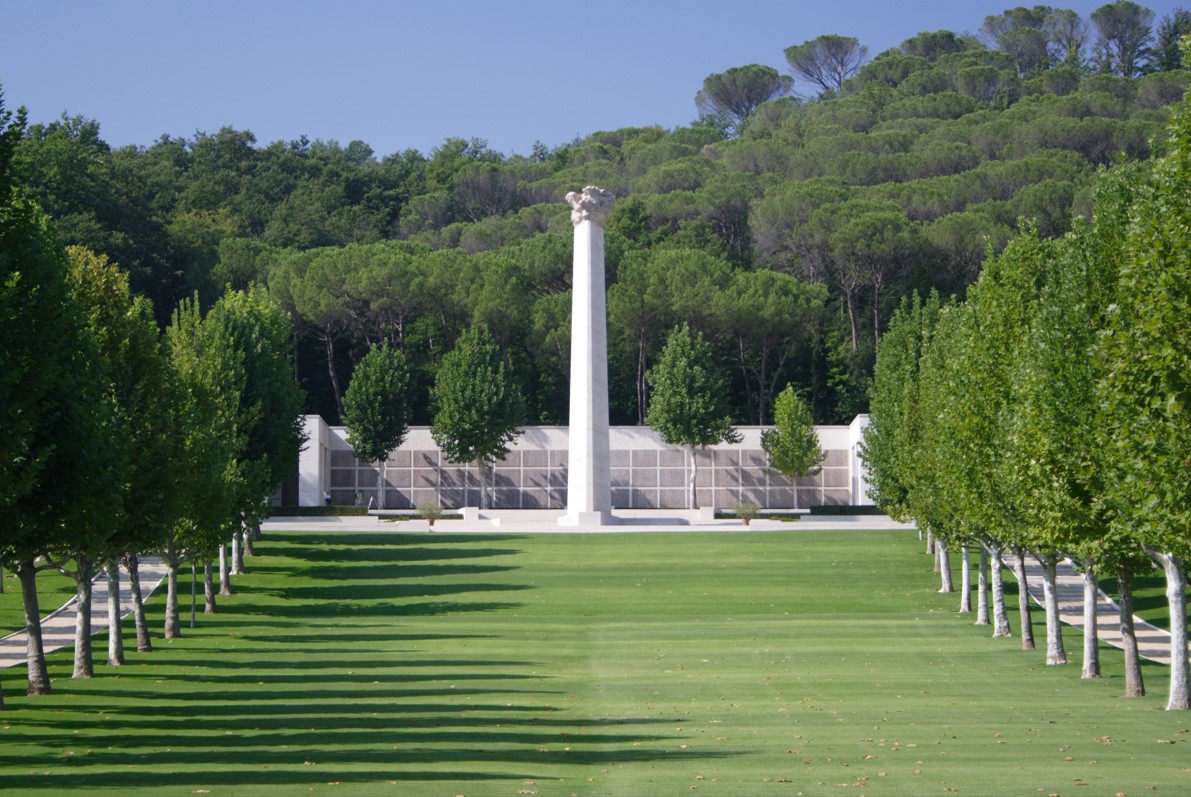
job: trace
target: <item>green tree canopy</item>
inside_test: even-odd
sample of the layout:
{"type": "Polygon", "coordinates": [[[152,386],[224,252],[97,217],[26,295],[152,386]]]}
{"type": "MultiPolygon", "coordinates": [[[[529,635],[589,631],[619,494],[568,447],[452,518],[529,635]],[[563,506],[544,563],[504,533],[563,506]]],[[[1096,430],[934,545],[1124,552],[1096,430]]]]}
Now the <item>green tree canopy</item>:
{"type": "Polygon", "coordinates": [[[247,291],[227,291],[214,306],[205,321],[216,345],[232,352],[239,361],[243,380],[237,397],[239,406],[236,414],[239,512],[244,522],[256,522],[263,510],[263,503],[291,473],[304,440],[301,415],[304,397],[294,380],[290,356],[291,320],[262,286],[253,286],[247,291]]]}
{"type": "Polygon", "coordinates": [[[1128,0],[1118,0],[1100,7],[1091,13],[1091,19],[1098,33],[1095,49],[1100,70],[1123,77],[1133,77],[1141,71],[1146,64],[1149,54],[1149,47],[1153,36],[1151,26],[1154,15],[1151,10],[1128,0]]]}
{"type": "Polygon", "coordinates": [[[476,326],[468,329],[456,342],[454,349],[443,358],[431,395],[434,417],[432,436],[450,462],[461,463],[476,462],[481,472],[481,509],[489,506],[488,472],[494,464],[508,454],[508,446],[520,433],[518,427],[523,421],[523,400],[493,338],[484,327],[476,326]]]}
{"type": "Polygon", "coordinates": [[[818,87],[824,93],[840,92],[845,81],[855,75],[867,57],[867,47],[860,44],[856,38],[829,34],[786,48],[785,57],[795,75],[818,87]]]}
{"type": "Polygon", "coordinates": [[[784,76],[771,67],[755,64],[732,68],[722,73],[711,74],[704,80],[703,87],[696,97],[696,105],[701,112],[721,117],[734,129],[739,131],[747,119],[757,107],[789,92],[793,82],[789,76],[784,76]]]}
{"type": "Polygon", "coordinates": [[[409,373],[404,356],[397,350],[384,344],[371,348],[356,366],[344,398],[344,420],[352,447],[361,460],[381,463],[378,475],[378,508],[385,508],[385,464],[390,453],[402,443],[408,428],[409,414],[409,373]]]}
{"type": "Polygon", "coordinates": [[[817,474],[826,455],[820,444],[809,406],[797,393],[792,385],[788,385],[776,398],[774,413],[774,427],[762,433],[761,444],[769,459],[770,467],[787,477],[794,478],[817,474]]]}
{"type": "Polygon", "coordinates": [[[738,442],[741,436],[734,428],[725,400],[725,382],[715,365],[711,348],[700,333],[693,336],[688,324],[683,323],[671,332],[657,362],[648,372],[648,381],[653,391],[645,421],[669,444],[687,447],[691,463],[687,497],[687,508],[698,508],[695,493],[697,466],[695,450],[724,442],[738,442]]]}

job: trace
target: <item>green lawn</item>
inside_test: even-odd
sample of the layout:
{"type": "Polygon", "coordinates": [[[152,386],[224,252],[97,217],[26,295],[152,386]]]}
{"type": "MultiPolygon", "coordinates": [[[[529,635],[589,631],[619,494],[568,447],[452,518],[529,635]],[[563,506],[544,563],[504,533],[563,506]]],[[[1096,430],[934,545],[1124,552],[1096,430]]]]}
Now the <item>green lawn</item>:
{"type": "MultiPolygon", "coordinates": [[[[62,606],[74,596],[75,581],[55,570],[48,570],[38,574],[37,583],[39,606],[43,617],[62,606]]],[[[21,586],[16,574],[3,569],[3,583],[4,591],[0,595],[0,636],[25,627],[24,610],[21,591],[21,586]]]]}
{"type": "MultiPolygon", "coordinates": [[[[0,789],[12,794],[409,795],[862,795],[1101,795],[1184,794],[1191,790],[1190,715],[1165,712],[1166,669],[1146,665],[1149,698],[1124,701],[1118,651],[1105,650],[1106,678],[1081,682],[1078,665],[1047,669],[1042,650],[1023,654],[1016,640],[994,640],[955,611],[956,596],[942,596],[914,532],[789,532],[764,533],[484,536],[434,534],[270,535],[216,615],[149,655],[130,651],[130,665],[115,671],[100,664],[92,681],[70,681],[70,650],[52,656],[53,696],[23,698],[23,668],[2,672],[8,708],[1,716],[0,789]]],[[[1080,638],[1068,629],[1068,649],[1078,654],[1080,638]]],[[[160,597],[154,596],[154,626],[159,625],[160,597]]]]}

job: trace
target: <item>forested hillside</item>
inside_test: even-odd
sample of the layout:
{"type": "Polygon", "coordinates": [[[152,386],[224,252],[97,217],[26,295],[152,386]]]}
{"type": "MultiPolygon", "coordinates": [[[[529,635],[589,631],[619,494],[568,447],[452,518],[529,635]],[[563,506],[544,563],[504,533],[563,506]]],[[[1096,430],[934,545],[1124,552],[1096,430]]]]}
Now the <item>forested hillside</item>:
{"type": "Polygon", "coordinates": [[[595,183],[620,197],[607,227],[611,410],[613,423],[642,423],[648,400],[645,376],[673,326],[684,321],[711,341],[731,384],[732,414],[741,424],[771,421],[773,397],[789,382],[805,392],[820,423],[843,422],[865,407],[875,344],[893,307],[914,290],[963,295],[989,253],[999,252],[1028,219],[1045,238],[1062,234],[1090,211],[1092,179],[1098,169],[1120,159],[1148,159],[1189,79],[1174,43],[1191,29],[1191,15],[1181,10],[1159,22],[1141,6],[1118,1],[1083,19],[1073,12],[1034,6],[971,22],[979,35],[926,32],[870,59],[860,42],[840,36],[821,37],[786,50],[792,73],[814,96],[790,94],[791,79],[754,64],[707,77],[691,109],[702,113],[689,127],[604,130],[555,148],[537,144],[528,158],[493,152],[482,139],[449,139],[428,155],[411,150],[378,157],[366,144],[294,140],[262,144],[247,130],[224,129],[117,150],[104,144],[99,121],[74,117],[29,128],[17,152],[17,167],[67,242],[103,253],[129,271],[133,290],[151,299],[163,324],[181,299],[196,292],[207,306],[229,285],[266,284],[298,321],[296,374],[308,395],[308,410],[338,422],[340,398],[368,345],[385,339],[404,351],[414,370],[413,423],[429,423],[426,393],[441,357],[471,324],[486,324],[520,381],[531,422],[566,423],[571,225],[563,194],[595,183]]]}

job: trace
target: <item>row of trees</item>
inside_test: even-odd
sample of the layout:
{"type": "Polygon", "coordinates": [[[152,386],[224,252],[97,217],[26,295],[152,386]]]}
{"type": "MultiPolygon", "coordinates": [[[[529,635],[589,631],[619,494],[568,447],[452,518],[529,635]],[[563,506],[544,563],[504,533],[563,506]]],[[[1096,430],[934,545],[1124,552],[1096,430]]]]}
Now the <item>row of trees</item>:
{"type": "MultiPolygon", "coordinates": [[[[131,292],[128,276],[107,258],[80,247],[63,248],[48,218],[20,185],[12,161],[26,121],[23,108],[15,115],[0,106],[0,398],[8,417],[0,458],[0,510],[7,521],[0,530],[0,564],[16,572],[21,585],[28,633],[28,693],[43,694],[51,689],[41,642],[36,576],[48,567],[74,577],[78,597],[74,677],[89,677],[93,672],[90,629],[92,580],[102,568],[108,575],[111,599],[118,601],[119,564],[126,566],[133,588],[139,648],[151,647],[139,594],[138,556],[150,552],[163,556],[170,568],[165,636],[178,636],[177,570],[183,560],[204,562],[210,584],[211,559],[224,543],[260,518],[264,501],[290,473],[302,441],[300,419],[303,399],[293,380],[289,354],[290,320],[262,288],[224,294],[205,315],[194,300],[181,303],[163,337],[148,301],[131,292]]],[[[111,607],[110,664],[123,662],[118,604],[111,607]]]]}
{"type": "Polygon", "coordinates": [[[1011,551],[1020,583],[1023,643],[1032,648],[1022,557],[1033,555],[1044,569],[1048,664],[1066,664],[1054,591],[1055,565],[1065,555],[1074,559],[1085,575],[1084,677],[1099,677],[1094,604],[1098,577],[1116,575],[1126,647],[1126,695],[1144,694],[1132,625],[1132,574],[1157,562],[1166,574],[1172,637],[1169,709],[1191,709],[1187,646],[1187,565],[1191,552],[1191,422],[1191,338],[1186,321],[1191,310],[1191,101],[1185,99],[1175,112],[1165,154],[1152,164],[1124,164],[1100,177],[1093,219],[1062,238],[1048,241],[1029,231],[989,261],[964,302],[915,301],[904,304],[879,348],[872,399],[872,424],[865,440],[864,458],[874,477],[876,500],[894,516],[915,518],[943,546],[980,544],[982,588],[986,553],[992,561],[995,636],[1009,636],[1009,621],[998,593],[1002,551],[1011,551]]]}

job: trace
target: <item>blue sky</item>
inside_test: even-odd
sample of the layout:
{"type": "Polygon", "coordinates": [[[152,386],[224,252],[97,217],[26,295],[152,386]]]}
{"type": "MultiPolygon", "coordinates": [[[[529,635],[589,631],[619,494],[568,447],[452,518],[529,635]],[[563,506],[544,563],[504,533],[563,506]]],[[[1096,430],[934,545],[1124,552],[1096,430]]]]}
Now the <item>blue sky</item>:
{"type": "MultiPolygon", "coordinates": [[[[857,37],[874,55],[923,30],[977,31],[985,15],[1021,4],[1007,0],[825,1],[527,0],[523,2],[449,2],[266,0],[109,0],[105,2],[0,0],[0,77],[7,107],[28,106],[31,122],[53,121],[65,111],[98,120],[103,138],[114,146],[151,144],[162,134],[187,137],[229,126],[254,132],[259,143],[299,138],[367,142],[379,157],[412,148],[428,154],[447,137],[482,138],[503,154],[528,154],[536,140],[552,148],[599,130],[648,125],[681,126],[695,119],[694,97],[706,75],[749,63],[765,63],[786,72],[783,49],[829,32],[857,37]]],[[[1145,2],[1158,20],[1186,1],[1145,2]]],[[[1104,1],[1055,3],[1087,16],[1104,1]]]]}

